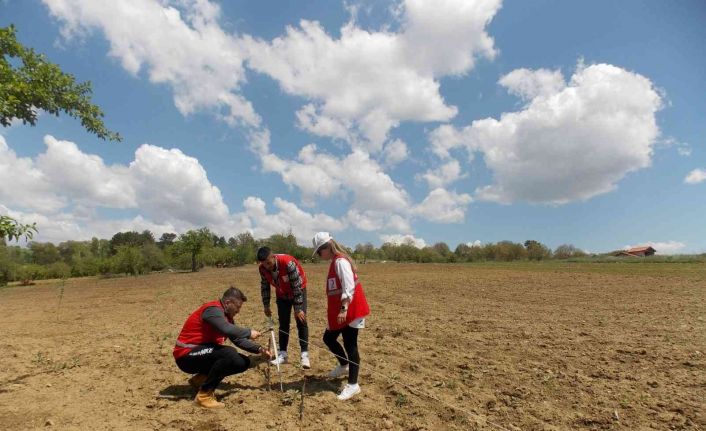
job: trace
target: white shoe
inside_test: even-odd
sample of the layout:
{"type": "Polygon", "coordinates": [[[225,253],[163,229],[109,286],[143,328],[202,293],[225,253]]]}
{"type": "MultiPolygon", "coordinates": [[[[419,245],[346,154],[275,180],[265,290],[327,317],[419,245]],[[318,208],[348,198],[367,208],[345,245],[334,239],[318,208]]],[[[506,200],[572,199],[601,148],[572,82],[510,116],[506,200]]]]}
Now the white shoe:
{"type": "Polygon", "coordinates": [[[348,365],[342,366],[339,363],[333,370],[328,373],[328,377],[331,378],[338,378],[348,374],[349,369],[348,365]]]}
{"type": "Polygon", "coordinates": [[[273,365],[279,365],[284,364],[288,362],[287,352],[284,352],[280,351],[277,357],[271,361],[269,362],[273,365]]]}
{"type": "Polygon", "coordinates": [[[361,391],[359,384],[346,384],[341,392],[337,397],[339,400],[343,401],[347,400],[360,393],[361,391]]]}
{"type": "Polygon", "coordinates": [[[301,362],[302,368],[306,369],[310,369],[311,367],[310,361],[309,357],[308,352],[305,352],[301,354],[301,362]]]}

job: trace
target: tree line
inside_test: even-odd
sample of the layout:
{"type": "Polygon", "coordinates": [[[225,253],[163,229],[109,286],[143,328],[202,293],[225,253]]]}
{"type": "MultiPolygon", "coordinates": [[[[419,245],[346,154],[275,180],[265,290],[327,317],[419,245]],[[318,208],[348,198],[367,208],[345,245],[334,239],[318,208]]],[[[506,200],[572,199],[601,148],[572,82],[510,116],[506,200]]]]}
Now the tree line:
{"type": "Polygon", "coordinates": [[[257,240],[248,232],[226,239],[213,233],[206,227],[179,235],[172,233],[165,233],[158,239],[149,231],[138,232],[132,231],[116,233],[110,240],[94,238],[89,241],[65,241],[56,245],[50,242],[29,242],[26,248],[7,244],[0,238],[0,285],[12,281],[30,282],[41,279],[121,274],[136,275],[165,270],[184,270],[195,271],[205,266],[225,267],[255,262],[257,248],[266,245],[279,252],[290,254],[302,260],[311,256],[312,249],[299,246],[293,233],[276,234],[264,239],[257,240]]]}
{"type": "Polygon", "coordinates": [[[452,251],[445,242],[439,242],[433,245],[420,248],[416,247],[411,241],[400,244],[385,243],[381,247],[377,248],[370,243],[360,244],[355,247],[353,255],[355,259],[363,263],[368,260],[389,260],[399,262],[440,263],[494,261],[538,260],[555,259],[565,259],[588,256],[585,252],[570,244],[565,244],[558,247],[553,251],[545,245],[535,240],[526,240],[524,244],[507,241],[501,241],[496,243],[476,244],[461,243],[452,251]]]}
{"type": "MultiPolygon", "coordinates": [[[[204,266],[221,267],[236,266],[255,262],[257,248],[267,246],[276,252],[291,255],[302,261],[311,261],[313,249],[299,245],[292,232],[276,234],[266,238],[256,239],[248,231],[227,239],[223,236],[218,236],[206,227],[181,234],[164,233],[158,239],[148,229],[142,232],[130,231],[116,233],[111,239],[94,238],[89,241],[65,241],[56,245],[50,242],[29,242],[26,248],[9,244],[0,238],[0,286],[14,280],[27,284],[34,280],[89,276],[138,275],[155,271],[172,270],[196,271],[204,266]]],[[[505,241],[480,245],[460,244],[452,251],[444,241],[419,249],[410,242],[400,244],[386,243],[377,248],[371,243],[360,244],[348,251],[359,264],[371,261],[416,262],[421,263],[562,259],[584,256],[584,252],[571,245],[562,245],[553,251],[537,241],[530,240],[522,244],[505,241]]]]}

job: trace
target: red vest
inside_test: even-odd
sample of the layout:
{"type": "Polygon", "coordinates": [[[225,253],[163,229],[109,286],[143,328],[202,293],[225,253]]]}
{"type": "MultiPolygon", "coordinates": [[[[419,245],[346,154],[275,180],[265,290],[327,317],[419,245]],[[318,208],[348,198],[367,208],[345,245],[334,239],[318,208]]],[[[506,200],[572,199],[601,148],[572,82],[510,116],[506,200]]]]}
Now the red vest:
{"type": "Polygon", "coordinates": [[[328,301],[328,325],[329,329],[334,330],[342,329],[355,320],[361,318],[368,316],[370,311],[362,286],[358,280],[357,272],[352,267],[355,286],[352,302],[349,304],[345,323],[340,324],[336,321],[341,308],[341,296],[343,292],[342,284],[340,278],[336,272],[336,266],[335,264],[338,259],[348,259],[344,256],[339,254],[335,256],[330,265],[326,286],[326,290],[328,301]]]}
{"type": "Polygon", "coordinates": [[[260,273],[275,289],[277,298],[292,300],[293,298],[293,293],[288,274],[287,266],[290,262],[294,261],[300,275],[302,283],[300,288],[305,289],[307,282],[306,276],[303,269],[297,259],[291,256],[283,254],[275,254],[277,261],[278,275],[278,279],[274,280],[272,277],[272,273],[260,264],[259,269],[260,273]]]}
{"type": "MultiPolygon", "coordinates": [[[[206,308],[214,306],[223,309],[220,299],[206,303],[201,306],[188,317],[177,339],[180,343],[193,345],[214,344],[224,344],[226,336],[220,332],[210,324],[204,321],[201,316],[203,312],[206,308]]],[[[173,355],[175,359],[184,356],[190,352],[193,348],[174,346],[173,355]]],[[[226,314],[226,319],[233,324],[233,319],[226,314]]]]}

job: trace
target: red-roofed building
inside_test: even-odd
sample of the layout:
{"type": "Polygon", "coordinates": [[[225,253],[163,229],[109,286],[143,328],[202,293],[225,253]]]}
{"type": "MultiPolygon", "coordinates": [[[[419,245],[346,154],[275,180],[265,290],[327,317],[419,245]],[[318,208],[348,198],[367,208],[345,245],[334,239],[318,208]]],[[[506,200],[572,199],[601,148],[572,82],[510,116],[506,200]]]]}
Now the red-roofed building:
{"type": "Polygon", "coordinates": [[[650,246],[645,246],[643,247],[634,247],[627,250],[624,250],[616,254],[616,256],[641,257],[652,256],[657,252],[654,248],[650,246]]]}

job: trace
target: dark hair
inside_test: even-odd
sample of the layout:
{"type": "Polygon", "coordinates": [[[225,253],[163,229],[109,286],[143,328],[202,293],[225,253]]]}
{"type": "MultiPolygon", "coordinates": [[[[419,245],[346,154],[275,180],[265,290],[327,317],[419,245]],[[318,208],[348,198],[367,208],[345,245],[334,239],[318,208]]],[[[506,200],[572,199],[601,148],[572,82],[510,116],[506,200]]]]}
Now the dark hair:
{"type": "Polygon", "coordinates": [[[239,300],[243,302],[247,302],[247,298],[243,292],[239,289],[231,286],[223,293],[222,300],[231,299],[239,300]]]}
{"type": "Polygon", "coordinates": [[[270,248],[266,246],[259,248],[257,252],[257,259],[260,263],[261,262],[265,261],[271,254],[272,253],[270,248]]]}

